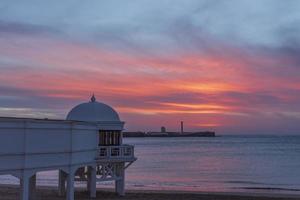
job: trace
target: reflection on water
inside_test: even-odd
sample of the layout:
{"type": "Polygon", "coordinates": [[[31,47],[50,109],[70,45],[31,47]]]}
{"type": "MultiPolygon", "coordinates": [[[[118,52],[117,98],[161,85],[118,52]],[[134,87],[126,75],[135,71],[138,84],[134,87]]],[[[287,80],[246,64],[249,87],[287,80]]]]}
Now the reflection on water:
{"type": "MultiPolygon", "coordinates": [[[[200,191],[251,191],[267,193],[287,193],[300,194],[300,137],[295,136],[283,137],[253,137],[223,136],[225,137],[207,138],[126,138],[124,143],[134,144],[136,155],[139,159],[127,169],[126,178],[126,187],[132,189],[177,190],[200,191]]],[[[38,173],[38,185],[57,185],[57,171],[38,173]]],[[[0,176],[1,183],[18,183],[18,180],[9,176],[0,176]]],[[[98,187],[113,187],[113,182],[100,183],[98,187]]]]}
{"type": "Polygon", "coordinates": [[[131,138],[125,141],[136,146],[136,154],[139,160],[130,167],[127,172],[127,181],[130,186],[136,184],[147,188],[160,189],[173,189],[199,191],[239,191],[252,190],[266,192],[283,192],[299,193],[300,185],[300,137],[291,136],[287,137],[251,137],[223,136],[225,137],[207,138],[131,138]]]}

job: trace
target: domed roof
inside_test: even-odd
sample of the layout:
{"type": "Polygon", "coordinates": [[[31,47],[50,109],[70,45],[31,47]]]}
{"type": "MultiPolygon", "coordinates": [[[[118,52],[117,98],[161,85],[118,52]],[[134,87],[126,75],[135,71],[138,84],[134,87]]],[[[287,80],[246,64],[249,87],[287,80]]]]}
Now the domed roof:
{"type": "Polygon", "coordinates": [[[120,122],[120,119],[118,113],[111,107],[103,103],[97,102],[95,96],[93,95],[90,102],[80,104],[76,106],[69,112],[67,116],[67,120],[85,121],[92,122],[100,122],[104,121],[115,122],[120,122]]]}

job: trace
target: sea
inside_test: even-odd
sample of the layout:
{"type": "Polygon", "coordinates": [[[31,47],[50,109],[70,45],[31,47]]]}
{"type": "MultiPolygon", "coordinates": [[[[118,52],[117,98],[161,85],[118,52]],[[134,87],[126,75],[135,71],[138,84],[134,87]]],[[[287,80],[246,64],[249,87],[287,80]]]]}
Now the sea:
{"type": "MultiPolygon", "coordinates": [[[[173,190],[203,192],[240,192],[261,193],[300,194],[300,136],[219,136],[217,137],[179,137],[173,138],[169,137],[125,138],[124,143],[135,145],[135,154],[138,160],[131,165],[126,171],[126,188],[137,190],[173,190]]],[[[37,173],[38,185],[55,186],[58,181],[58,171],[49,171],[47,172],[37,173]]],[[[0,183],[9,184],[18,184],[18,180],[11,176],[0,176],[0,183]]],[[[98,188],[110,188],[114,187],[113,182],[104,182],[97,185],[98,188]]],[[[83,186],[82,183],[77,183],[78,187],[83,186]]]]}

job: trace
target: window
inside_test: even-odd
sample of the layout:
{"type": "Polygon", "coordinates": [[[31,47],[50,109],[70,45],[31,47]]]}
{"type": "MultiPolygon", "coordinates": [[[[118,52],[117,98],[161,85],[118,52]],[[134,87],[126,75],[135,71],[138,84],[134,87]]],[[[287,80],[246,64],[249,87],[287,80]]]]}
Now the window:
{"type": "Polygon", "coordinates": [[[107,130],[100,130],[99,133],[99,146],[117,146],[121,144],[121,131],[107,130]]]}

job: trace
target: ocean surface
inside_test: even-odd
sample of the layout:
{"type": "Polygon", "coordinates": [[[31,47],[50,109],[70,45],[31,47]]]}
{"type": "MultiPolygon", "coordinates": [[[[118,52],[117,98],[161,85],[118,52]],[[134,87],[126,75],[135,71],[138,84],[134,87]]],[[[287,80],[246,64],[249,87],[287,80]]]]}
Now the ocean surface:
{"type": "MultiPolygon", "coordinates": [[[[155,190],[174,190],[216,192],[236,192],[277,193],[300,194],[300,136],[223,136],[212,138],[126,138],[124,143],[135,144],[135,152],[138,160],[129,167],[126,172],[126,189],[155,190]]],[[[57,185],[57,171],[38,173],[38,185],[57,185]]],[[[16,184],[18,183],[17,179],[10,176],[0,176],[0,182],[16,184]]],[[[100,183],[97,187],[107,188],[113,187],[113,182],[100,183]]]]}

